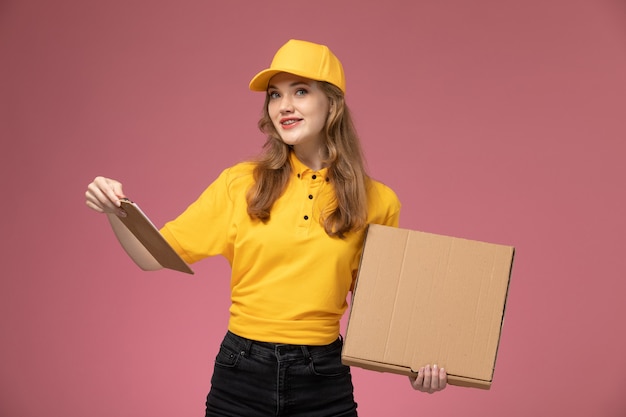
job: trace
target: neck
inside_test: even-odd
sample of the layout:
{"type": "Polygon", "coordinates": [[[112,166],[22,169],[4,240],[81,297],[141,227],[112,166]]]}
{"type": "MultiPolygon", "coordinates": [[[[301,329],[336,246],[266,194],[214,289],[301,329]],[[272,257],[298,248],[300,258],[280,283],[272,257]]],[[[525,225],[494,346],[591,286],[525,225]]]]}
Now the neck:
{"type": "Polygon", "coordinates": [[[321,156],[321,152],[319,148],[311,149],[303,149],[300,147],[294,147],[293,150],[297,158],[304,164],[312,170],[317,171],[325,167],[321,156]]]}

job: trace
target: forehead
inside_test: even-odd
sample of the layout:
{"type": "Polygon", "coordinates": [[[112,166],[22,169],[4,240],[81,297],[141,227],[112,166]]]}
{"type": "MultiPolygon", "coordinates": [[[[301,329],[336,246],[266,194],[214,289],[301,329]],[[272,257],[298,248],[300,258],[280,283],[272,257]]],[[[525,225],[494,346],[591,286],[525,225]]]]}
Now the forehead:
{"type": "Polygon", "coordinates": [[[280,72],[272,77],[269,81],[268,88],[272,88],[287,87],[294,85],[301,84],[306,84],[310,86],[317,86],[317,81],[286,72],[280,72]]]}

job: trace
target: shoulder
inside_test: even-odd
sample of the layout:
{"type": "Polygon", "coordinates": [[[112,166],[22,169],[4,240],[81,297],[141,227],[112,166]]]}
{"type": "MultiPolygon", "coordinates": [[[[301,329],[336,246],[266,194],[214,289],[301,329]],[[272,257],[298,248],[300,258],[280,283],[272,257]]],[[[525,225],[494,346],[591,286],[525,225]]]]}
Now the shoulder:
{"type": "Polygon", "coordinates": [[[367,186],[368,199],[372,199],[381,200],[391,205],[400,204],[399,198],[393,189],[381,182],[373,179],[369,179],[367,186]]]}
{"type": "Polygon", "coordinates": [[[254,169],[256,165],[255,163],[247,161],[243,161],[245,162],[240,162],[227,168],[222,171],[221,176],[226,176],[231,179],[236,178],[246,177],[247,176],[252,175],[254,169]]]}
{"type": "Polygon", "coordinates": [[[223,170],[215,182],[223,182],[227,187],[240,186],[238,185],[248,186],[252,183],[255,164],[251,162],[240,162],[223,170]]]}
{"type": "Polygon", "coordinates": [[[224,197],[231,199],[244,194],[253,182],[253,172],[255,164],[248,162],[241,162],[222,170],[216,179],[214,179],[204,191],[199,199],[204,200],[212,200],[224,197]]]}
{"type": "Polygon", "coordinates": [[[393,189],[381,182],[370,178],[367,185],[368,213],[368,223],[391,224],[396,224],[401,208],[401,203],[397,195],[393,189]]]}

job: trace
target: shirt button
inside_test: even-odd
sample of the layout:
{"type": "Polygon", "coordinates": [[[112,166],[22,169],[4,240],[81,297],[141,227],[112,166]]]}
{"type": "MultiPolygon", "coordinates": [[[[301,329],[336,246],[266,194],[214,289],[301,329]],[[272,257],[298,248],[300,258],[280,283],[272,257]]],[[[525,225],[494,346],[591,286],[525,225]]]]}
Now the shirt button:
{"type": "Polygon", "coordinates": [[[304,220],[308,220],[309,218],[306,214],[304,217],[304,220]]]}
{"type": "Polygon", "coordinates": [[[316,175],[312,175],[312,179],[316,180],[315,179],[318,177],[316,175]]]}
{"type": "Polygon", "coordinates": [[[308,197],[309,199],[313,199],[313,195],[309,195],[308,197]]]}

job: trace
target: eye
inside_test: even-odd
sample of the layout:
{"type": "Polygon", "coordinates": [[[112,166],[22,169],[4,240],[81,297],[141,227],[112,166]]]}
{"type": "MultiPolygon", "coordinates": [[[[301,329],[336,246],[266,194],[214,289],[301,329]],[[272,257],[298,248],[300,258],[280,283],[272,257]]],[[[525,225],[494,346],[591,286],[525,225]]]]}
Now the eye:
{"type": "Polygon", "coordinates": [[[275,99],[280,97],[280,94],[278,92],[274,91],[270,91],[269,93],[268,91],[268,95],[270,99],[275,99]]]}
{"type": "Polygon", "coordinates": [[[302,88],[298,89],[297,89],[295,93],[296,96],[302,96],[307,94],[309,92],[305,89],[302,88]]]}

